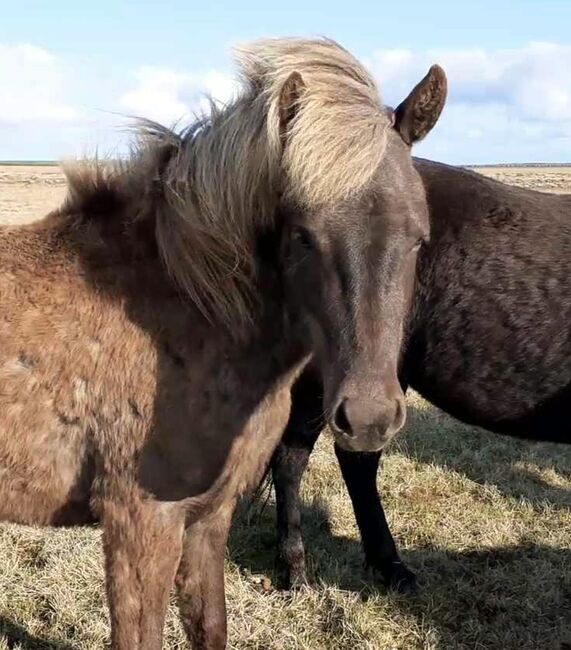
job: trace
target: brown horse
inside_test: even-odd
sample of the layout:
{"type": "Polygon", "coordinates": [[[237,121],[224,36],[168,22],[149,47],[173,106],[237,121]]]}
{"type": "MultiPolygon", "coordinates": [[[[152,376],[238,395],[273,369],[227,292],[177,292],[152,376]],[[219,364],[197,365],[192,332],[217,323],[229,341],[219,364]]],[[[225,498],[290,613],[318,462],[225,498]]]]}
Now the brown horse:
{"type": "Polygon", "coordinates": [[[414,267],[418,240],[426,234],[426,197],[406,144],[424,136],[437,120],[445,98],[445,77],[436,66],[413,91],[394,119],[381,104],[372,78],[352,56],[332,41],[281,40],[259,42],[242,50],[239,58],[246,87],[238,100],[179,134],[148,124],[132,159],[122,164],[72,168],[68,171],[69,195],[63,206],[35,224],[0,229],[0,518],[25,524],[68,525],[98,520],[102,522],[113,647],[118,650],[159,649],[170,586],[176,582],[183,623],[194,648],[223,648],[227,639],[222,559],[235,501],[249,486],[257,484],[288,419],[291,386],[314,348],[331,414],[351,387],[346,413],[356,434],[381,441],[403,423],[394,352],[402,322],[392,316],[388,346],[376,315],[383,313],[383,295],[404,304],[414,267]],[[369,256],[381,246],[390,251],[388,267],[369,256]],[[367,400],[357,397],[366,380],[370,389],[367,400]],[[373,382],[369,368],[385,368],[373,382]]]}
{"type": "MultiPolygon", "coordinates": [[[[404,390],[409,385],[438,407],[461,420],[501,434],[571,444],[571,229],[571,195],[553,195],[507,185],[467,170],[419,159],[414,162],[425,186],[430,210],[431,239],[419,252],[415,284],[407,319],[407,336],[400,355],[400,380],[404,390]]],[[[300,525],[299,485],[312,448],[324,425],[321,381],[309,367],[294,388],[291,419],[273,460],[278,519],[278,555],[288,582],[305,581],[304,549],[300,525]]],[[[386,583],[404,592],[416,589],[416,578],[400,559],[384,513],[376,482],[381,452],[372,447],[365,453],[354,453],[337,444],[336,453],[360,529],[367,565],[379,571],[386,583]]]]}

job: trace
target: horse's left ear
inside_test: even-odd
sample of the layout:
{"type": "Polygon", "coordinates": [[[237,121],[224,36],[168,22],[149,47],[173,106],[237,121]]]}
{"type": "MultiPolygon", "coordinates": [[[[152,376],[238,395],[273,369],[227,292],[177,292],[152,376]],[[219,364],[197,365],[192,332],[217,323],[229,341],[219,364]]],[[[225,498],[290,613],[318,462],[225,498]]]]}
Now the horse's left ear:
{"type": "Polygon", "coordinates": [[[300,99],[306,87],[305,83],[300,73],[295,71],[288,76],[281,89],[279,97],[279,114],[280,134],[283,142],[285,145],[289,128],[298,111],[300,99]]]}
{"type": "Polygon", "coordinates": [[[415,87],[404,101],[399,105],[394,114],[394,127],[400,134],[405,143],[410,146],[424,138],[437,122],[445,103],[447,94],[447,79],[444,71],[439,65],[433,65],[425,76],[415,87]]]}

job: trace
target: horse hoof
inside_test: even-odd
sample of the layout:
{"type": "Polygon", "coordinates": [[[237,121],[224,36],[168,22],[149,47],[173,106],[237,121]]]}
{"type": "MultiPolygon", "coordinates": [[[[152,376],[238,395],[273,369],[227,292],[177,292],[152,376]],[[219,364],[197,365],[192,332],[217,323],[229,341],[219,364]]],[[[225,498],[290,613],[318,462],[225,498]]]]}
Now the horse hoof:
{"type": "Polygon", "coordinates": [[[408,569],[404,564],[399,562],[392,565],[392,570],[387,577],[387,586],[392,590],[400,594],[410,596],[418,595],[419,591],[419,587],[416,576],[413,572],[408,569]]]}
{"type": "Polygon", "coordinates": [[[393,577],[389,583],[389,588],[402,595],[409,596],[417,596],[421,592],[415,574],[406,569],[402,576],[398,578],[393,577]]]}
{"type": "Polygon", "coordinates": [[[285,590],[295,590],[309,585],[309,581],[306,574],[305,563],[287,563],[280,557],[276,563],[276,570],[278,577],[278,583],[281,588],[285,590]]]}
{"type": "Polygon", "coordinates": [[[289,583],[289,589],[294,590],[300,589],[306,587],[310,584],[306,574],[305,570],[293,572],[290,576],[289,583]]]}
{"type": "Polygon", "coordinates": [[[409,596],[415,596],[419,594],[420,588],[415,574],[407,568],[405,564],[401,562],[394,562],[382,568],[373,568],[374,576],[380,578],[380,581],[390,590],[402,595],[409,596]]]}

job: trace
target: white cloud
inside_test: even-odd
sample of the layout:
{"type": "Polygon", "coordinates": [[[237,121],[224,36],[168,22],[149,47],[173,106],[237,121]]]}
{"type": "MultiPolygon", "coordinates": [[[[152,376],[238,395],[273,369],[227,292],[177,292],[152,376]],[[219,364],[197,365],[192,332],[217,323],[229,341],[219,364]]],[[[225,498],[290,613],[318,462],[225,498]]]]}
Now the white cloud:
{"type": "Polygon", "coordinates": [[[17,124],[42,121],[59,122],[68,122],[76,120],[80,117],[80,112],[67,99],[69,88],[65,66],[56,56],[44,49],[28,44],[5,45],[0,43],[0,123],[17,124]]]}
{"type": "Polygon", "coordinates": [[[216,101],[223,103],[229,101],[236,92],[237,84],[232,77],[216,70],[211,70],[204,73],[184,73],[165,68],[142,66],[135,72],[136,86],[122,95],[120,99],[121,107],[136,116],[149,118],[168,125],[178,121],[192,119],[192,113],[207,107],[206,97],[210,96],[216,101]]]}
{"type": "Polygon", "coordinates": [[[545,43],[532,43],[524,47],[510,50],[434,50],[423,52],[414,52],[407,50],[379,50],[374,54],[370,63],[384,88],[390,92],[400,91],[402,95],[422,77],[431,63],[437,62],[445,69],[450,83],[450,101],[483,104],[499,102],[511,105],[520,115],[530,118],[559,120],[564,119],[571,120],[571,45],[560,45],[545,43]]]}
{"type": "Polygon", "coordinates": [[[91,155],[97,150],[103,155],[124,151],[129,138],[124,129],[128,115],[148,117],[169,125],[179,120],[190,121],[194,113],[208,107],[207,94],[221,102],[227,102],[237,90],[237,84],[232,77],[219,70],[177,71],[167,68],[144,66],[137,68],[129,78],[129,71],[107,75],[87,61],[64,60],[48,50],[29,44],[0,44],[0,159],[46,159],[77,155],[91,155]]]}
{"type": "Polygon", "coordinates": [[[571,161],[571,45],[544,43],[531,43],[518,49],[488,50],[481,49],[413,51],[409,50],[380,50],[374,53],[368,63],[378,78],[383,96],[388,103],[397,104],[424,75],[431,63],[439,63],[446,71],[449,81],[449,97],[440,125],[421,147],[421,153],[443,157],[451,162],[538,161],[571,161]]]}

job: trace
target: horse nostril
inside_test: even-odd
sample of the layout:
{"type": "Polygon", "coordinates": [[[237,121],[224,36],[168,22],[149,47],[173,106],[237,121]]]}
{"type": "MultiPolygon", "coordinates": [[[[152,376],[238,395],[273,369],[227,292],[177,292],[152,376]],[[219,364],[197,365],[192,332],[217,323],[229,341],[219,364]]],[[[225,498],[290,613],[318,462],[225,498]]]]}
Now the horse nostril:
{"type": "Polygon", "coordinates": [[[394,422],[398,431],[404,424],[406,417],[406,402],[402,399],[396,399],[396,409],[394,422]]]}
{"type": "Polygon", "coordinates": [[[346,412],[346,399],[343,399],[338,405],[334,415],[333,422],[335,428],[339,431],[350,437],[354,437],[353,431],[346,412]]]}

